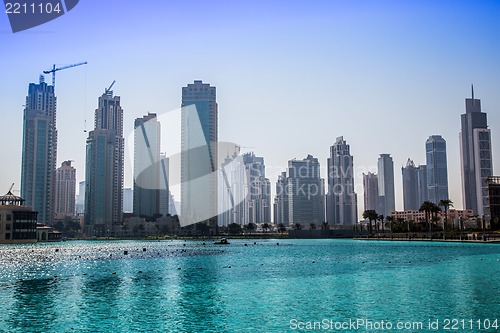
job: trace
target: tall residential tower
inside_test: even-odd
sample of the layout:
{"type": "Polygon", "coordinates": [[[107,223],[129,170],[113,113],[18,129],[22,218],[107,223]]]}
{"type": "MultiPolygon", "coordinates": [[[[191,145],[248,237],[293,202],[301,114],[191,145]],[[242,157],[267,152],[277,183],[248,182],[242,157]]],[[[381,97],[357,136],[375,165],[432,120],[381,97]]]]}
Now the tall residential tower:
{"type": "Polygon", "coordinates": [[[391,212],[395,210],[395,201],[394,178],[394,166],[392,157],[388,154],[380,154],[378,161],[378,173],[379,209],[376,211],[380,214],[384,216],[389,216],[391,212]]]}
{"type": "Polygon", "coordinates": [[[53,86],[47,85],[44,81],[44,77],[40,76],[39,84],[30,83],[24,111],[23,130],[23,143],[21,177],[21,195],[25,200],[25,205],[32,207],[33,211],[38,212],[38,222],[46,224],[52,223],[54,216],[55,182],[55,174],[57,154],[56,104],[56,98],[53,86]]]}
{"type": "Polygon", "coordinates": [[[409,157],[405,167],[402,167],[403,192],[403,196],[404,210],[418,210],[420,206],[418,190],[418,175],[417,168],[412,160],[409,157]]]}
{"type": "Polygon", "coordinates": [[[196,81],[182,88],[181,135],[181,225],[191,224],[204,221],[216,226],[218,213],[217,200],[217,181],[218,157],[217,151],[218,133],[218,108],[216,100],[216,88],[200,81],[196,81]]]}
{"type": "Polygon", "coordinates": [[[299,224],[303,227],[308,227],[312,223],[319,225],[325,221],[324,194],[324,181],[320,177],[320,165],[317,158],[309,155],[304,160],[290,160],[288,163],[288,176],[287,181],[288,201],[289,207],[288,212],[290,225],[294,225],[299,224]]]}
{"type": "Polygon", "coordinates": [[[491,139],[491,133],[487,123],[487,114],[481,111],[481,101],[474,98],[474,91],[472,86],[472,97],[465,100],[466,113],[461,115],[460,147],[461,157],[462,179],[462,190],[463,204],[465,209],[471,209],[480,216],[487,213],[487,187],[486,178],[493,175],[491,139]]]}
{"type": "Polygon", "coordinates": [[[342,137],[338,137],[334,145],[330,147],[330,156],[328,159],[328,185],[327,204],[326,208],[327,212],[327,220],[330,225],[353,225],[357,223],[357,196],[354,190],[353,157],[350,153],[350,147],[342,137]]]}
{"type": "Polygon", "coordinates": [[[160,213],[160,174],[161,169],[160,154],[160,124],[155,113],[148,113],[148,115],[135,119],[134,126],[134,179],[133,202],[133,213],[138,216],[144,216],[149,217],[160,213]]]}
{"type": "Polygon", "coordinates": [[[426,157],[427,179],[428,200],[438,205],[441,200],[449,199],[448,188],[447,163],[446,148],[446,141],[439,135],[431,135],[426,142],[426,157]]]}
{"type": "Polygon", "coordinates": [[[364,210],[373,210],[377,211],[379,208],[379,203],[378,178],[377,174],[370,172],[366,174],[363,173],[364,202],[364,210]]]}
{"type": "Polygon", "coordinates": [[[94,130],[89,132],[87,141],[85,189],[85,219],[84,232],[88,235],[104,236],[112,228],[112,224],[122,222],[123,201],[124,140],[123,135],[123,113],[119,96],[113,96],[113,90],[106,89],[104,93],[98,100],[98,107],[95,111],[94,130]]]}
{"type": "Polygon", "coordinates": [[[64,161],[60,167],[56,169],[56,187],[55,210],[55,214],[57,218],[63,218],[67,216],[75,216],[76,173],[76,169],[71,165],[72,161],[68,160],[69,161],[64,161]]]}

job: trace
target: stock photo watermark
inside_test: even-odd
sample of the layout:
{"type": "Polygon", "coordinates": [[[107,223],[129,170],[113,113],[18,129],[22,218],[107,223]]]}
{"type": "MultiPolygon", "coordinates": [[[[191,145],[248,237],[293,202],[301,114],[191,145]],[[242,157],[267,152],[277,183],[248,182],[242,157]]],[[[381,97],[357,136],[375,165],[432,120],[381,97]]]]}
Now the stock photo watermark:
{"type": "Polygon", "coordinates": [[[8,17],[11,28],[13,33],[27,30],[51,21],[65,14],[74,8],[78,4],[79,0],[41,0],[16,1],[4,0],[5,12],[8,17]]]}

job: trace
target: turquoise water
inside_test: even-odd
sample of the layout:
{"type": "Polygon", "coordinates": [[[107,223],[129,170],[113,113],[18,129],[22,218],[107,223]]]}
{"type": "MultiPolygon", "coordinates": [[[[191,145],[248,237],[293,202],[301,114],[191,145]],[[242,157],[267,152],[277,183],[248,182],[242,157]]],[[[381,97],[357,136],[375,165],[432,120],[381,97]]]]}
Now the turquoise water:
{"type": "MultiPolygon", "coordinates": [[[[0,332],[438,332],[446,331],[446,319],[474,320],[471,330],[470,322],[460,323],[453,332],[480,332],[478,326],[500,320],[500,245],[448,243],[361,241],[347,240],[256,240],[231,240],[231,245],[223,246],[201,241],[85,241],[48,244],[0,246],[0,332]],[[349,321],[364,320],[374,326],[336,326],[349,321]],[[393,325],[392,329],[375,326],[382,321],[393,325]],[[396,329],[398,324],[414,325],[411,329],[396,329]],[[429,328],[429,320],[439,325],[438,329],[429,328]]],[[[500,327],[482,331],[487,332],[500,331],[500,327]]]]}

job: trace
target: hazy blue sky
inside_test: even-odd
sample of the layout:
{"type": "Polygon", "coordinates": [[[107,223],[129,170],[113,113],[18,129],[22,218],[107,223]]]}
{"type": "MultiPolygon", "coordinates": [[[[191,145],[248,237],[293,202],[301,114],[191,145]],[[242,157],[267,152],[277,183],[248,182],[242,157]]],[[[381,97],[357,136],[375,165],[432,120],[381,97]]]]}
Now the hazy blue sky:
{"type": "MultiPolygon", "coordinates": [[[[122,99],[126,135],[132,131],[134,119],[150,112],[160,113],[180,107],[181,87],[198,79],[216,86],[219,109],[219,139],[251,147],[256,154],[265,157],[267,174],[274,186],[277,174],[285,168],[288,160],[311,154],[319,158],[324,169],[330,145],[341,135],[350,144],[357,172],[356,183],[360,212],[363,200],[361,171],[375,170],[379,153],[391,153],[395,162],[396,208],[402,210],[401,167],[410,156],[417,164],[425,164],[425,141],[430,135],[439,134],[447,140],[450,196],[458,209],[462,207],[458,134],[465,98],[470,96],[470,85],[474,82],[476,98],[480,98],[492,132],[495,174],[499,174],[500,156],[497,151],[500,146],[500,1],[248,1],[97,1],[81,0],[77,7],[59,19],[25,32],[11,34],[6,14],[0,13],[1,68],[0,101],[2,145],[0,192],[6,192],[12,182],[19,190],[22,140],[22,117],[28,83],[37,82],[39,74],[53,64],[62,65],[88,60],[89,65],[58,72],[56,86],[58,100],[57,123],[59,134],[58,166],[64,160],[75,159],[78,180],[84,180],[86,127],[91,130],[98,97],[113,80],[117,81],[113,89],[122,99]]],[[[131,158],[126,156],[125,186],[132,186],[131,158]]]]}

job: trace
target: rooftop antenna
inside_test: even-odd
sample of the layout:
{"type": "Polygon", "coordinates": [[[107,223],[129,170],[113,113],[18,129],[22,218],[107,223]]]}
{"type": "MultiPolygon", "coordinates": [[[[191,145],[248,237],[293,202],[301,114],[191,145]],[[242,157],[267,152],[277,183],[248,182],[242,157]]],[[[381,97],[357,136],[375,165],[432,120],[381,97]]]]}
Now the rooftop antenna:
{"type": "Polygon", "coordinates": [[[473,84],[471,84],[472,98],[473,107],[475,105],[474,92],[473,84]]]}

